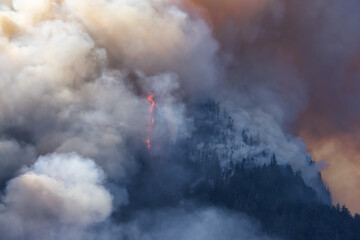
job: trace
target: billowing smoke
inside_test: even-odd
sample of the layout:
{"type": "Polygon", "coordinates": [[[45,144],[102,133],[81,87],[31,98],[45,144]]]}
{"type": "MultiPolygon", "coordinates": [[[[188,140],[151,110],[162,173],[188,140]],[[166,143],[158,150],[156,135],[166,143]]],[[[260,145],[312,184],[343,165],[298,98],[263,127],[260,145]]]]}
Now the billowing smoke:
{"type": "MultiPolygon", "coordinates": [[[[214,30],[214,34],[220,43],[223,62],[227,62],[226,82],[233,91],[237,85],[236,93],[242,92],[235,105],[244,105],[249,108],[246,113],[255,108],[264,111],[282,127],[305,140],[316,161],[325,160],[327,164],[323,174],[332,191],[335,202],[346,203],[353,212],[359,212],[357,184],[359,180],[357,172],[358,166],[358,134],[359,104],[358,94],[360,33],[358,8],[360,3],[356,0],[344,2],[337,0],[296,1],[268,0],[249,1],[245,0],[236,1],[190,0],[199,12],[214,30]]],[[[299,153],[304,153],[304,148],[300,149],[299,153]]]]}
{"type": "Polygon", "coordinates": [[[92,224],[104,221],[112,212],[112,196],[103,185],[105,178],[105,174],[92,160],[83,158],[75,154],[65,154],[63,155],[54,154],[44,157],[40,157],[33,166],[28,169],[24,169],[22,174],[10,181],[6,189],[2,207],[0,220],[1,224],[1,231],[8,239],[25,238],[26,236],[36,239],[47,239],[47,236],[53,231],[57,231],[60,226],[82,227],[92,224]]]}
{"type": "Polygon", "coordinates": [[[142,213],[137,219],[137,220],[126,227],[128,236],[132,239],[174,239],[178,240],[189,239],[199,240],[208,239],[212,240],[219,239],[234,239],[275,240],[275,238],[270,238],[260,232],[258,226],[248,218],[246,216],[233,214],[220,209],[214,209],[208,208],[204,209],[200,209],[189,211],[184,210],[168,209],[167,211],[142,213]],[[147,228],[152,225],[151,229],[147,228]]]}
{"type": "MultiPolygon", "coordinates": [[[[346,14],[360,6],[356,0],[344,4],[339,0],[324,1],[246,0],[176,0],[33,0],[8,0],[0,3],[0,178],[3,195],[0,216],[0,229],[11,239],[94,239],[113,239],[114,234],[128,239],[190,239],[220,239],[233,239],[235,235],[248,239],[269,239],[259,234],[260,228],[245,216],[235,215],[219,209],[199,207],[192,211],[173,208],[169,209],[139,210],[132,219],[113,221],[126,206],[133,207],[128,188],[142,193],[135,196],[136,201],[153,198],[156,192],[138,187],[139,182],[159,181],[144,174],[138,179],[138,175],[146,166],[161,176],[164,166],[169,177],[169,187],[181,192],[183,183],[192,181],[194,173],[186,169],[185,153],[171,149],[177,143],[191,139],[197,125],[192,114],[195,108],[212,98],[219,102],[221,111],[230,113],[234,123],[232,143],[226,144],[198,144],[198,148],[213,146],[219,155],[231,149],[233,159],[253,159],[255,164],[268,164],[275,155],[279,163],[302,171],[303,180],[322,195],[318,182],[320,164],[313,164],[305,144],[297,135],[301,136],[313,146],[338,134],[337,130],[346,134],[353,134],[343,123],[349,121],[351,126],[356,126],[356,95],[358,71],[358,44],[360,36],[356,14],[346,14]],[[339,119],[333,112],[336,107],[341,107],[344,119],[339,119]],[[154,217],[154,228],[148,229],[149,219],[154,217]],[[164,163],[164,156],[174,156],[171,161],[164,163]],[[312,118],[319,119],[319,126],[313,124],[312,118]],[[154,103],[147,101],[150,95],[154,103]]],[[[221,168],[227,168],[230,162],[228,157],[219,158],[221,168]]],[[[327,177],[330,188],[340,176],[332,174],[335,178],[327,177]]],[[[345,202],[356,210],[352,197],[345,202]]],[[[335,201],[346,201],[337,197],[341,192],[335,191],[335,201]]],[[[315,153],[316,159],[331,156],[315,153]]]]}
{"type": "Polygon", "coordinates": [[[214,54],[216,50],[216,43],[210,36],[210,31],[202,20],[192,19],[179,9],[166,3],[142,1],[133,2],[85,1],[13,1],[12,8],[2,7],[1,18],[2,29],[1,52],[1,130],[17,141],[34,146],[38,154],[75,151],[85,156],[94,158],[114,178],[124,178],[134,170],[136,163],[130,160],[133,156],[126,146],[126,139],[132,138],[145,139],[148,110],[146,95],[153,91],[160,95],[164,101],[164,118],[169,119],[174,126],[182,125],[183,117],[181,112],[182,104],[175,102],[170,94],[173,91],[180,91],[179,78],[189,81],[182,80],[180,89],[186,89],[190,83],[192,92],[206,91],[202,84],[214,85],[216,73],[214,54]],[[189,59],[192,54],[200,51],[195,55],[202,59],[189,59]],[[151,74],[151,78],[144,77],[146,73],[151,74]]]}

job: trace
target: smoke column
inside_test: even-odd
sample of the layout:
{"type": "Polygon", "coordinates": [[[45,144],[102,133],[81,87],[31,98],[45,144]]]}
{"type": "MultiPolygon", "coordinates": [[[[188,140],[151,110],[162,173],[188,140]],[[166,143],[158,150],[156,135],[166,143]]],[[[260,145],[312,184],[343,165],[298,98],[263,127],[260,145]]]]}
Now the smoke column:
{"type": "MultiPolygon", "coordinates": [[[[0,177],[3,195],[0,207],[0,231],[9,239],[85,239],[110,239],[117,234],[123,234],[131,239],[187,239],[192,235],[198,235],[200,240],[218,236],[227,230],[226,238],[231,240],[235,234],[254,239],[270,239],[258,232],[259,226],[246,216],[229,213],[220,209],[199,207],[192,213],[177,209],[161,209],[155,212],[141,212],[127,224],[113,225],[111,215],[131,203],[127,186],[132,183],[145,157],[152,153],[156,156],[166,155],[167,144],[173,144],[190,136],[194,130],[193,120],[189,113],[193,106],[211,99],[218,101],[233,117],[237,144],[246,141],[240,132],[246,128],[248,134],[256,138],[257,147],[245,147],[234,153],[238,157],[260,156],[263,152],[276,154],[279,163],[301,171],[304,182],[318,191],[316,180],[322,170],[336,202],[346,203],[354,213],[359,211],[357,184],[359,180],[358,133],[360,52],[359,1],[323,0],[253,0],[121,0],[2,0],[0,4],[0,177]],[[179,221],[183,236],[162,228],[164,221],[170,229],[179,221]],[[150,216],[155,216],[154,228],[151,232],[145,228],[150,216]],[[211,236],[201,230],[205,228],[214,230],[211,236]],[[309,150],[313,155],[316,164],[311,164],[309,150]],[[189,228],[186,222],[194,222],[195,227],[189,228]],[[221,229],[213,219],[220,219],[221,229]],[[242,226],[235,228],[238,221],[242,226]]],[[[187,180],[187,175],[180,171],[176,177],[181,182],[187,180]]],[[[259,164],[269,164],[270,158],[259,159],[259,164]]],[[[179,159],[173,167],[183,166],[179,159]]],[[[227,162],[221,161],[221,166],[226,168],[227,162]]]]}

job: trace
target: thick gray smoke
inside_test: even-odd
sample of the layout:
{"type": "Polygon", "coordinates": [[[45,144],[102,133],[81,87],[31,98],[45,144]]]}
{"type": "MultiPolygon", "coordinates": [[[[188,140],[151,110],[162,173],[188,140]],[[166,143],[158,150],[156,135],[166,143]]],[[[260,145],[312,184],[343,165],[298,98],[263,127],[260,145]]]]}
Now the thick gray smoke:
{"type": "MultiPolygon", "coordinates": [[[[94,159],[113,178],[120,179],[131,173],[136,165],[131,152],[125,145],[128,138],[145,139],[149,112],[149,104],[145,98],[151,91],[159,95],[159,111],[174,129],[180,128],[184,123],[183,106],[171,95],[171,91],[180,91],[179,80],[181,76],[181,89],[186,89],[189,83],[193,92],[199,92],[205,78],[210,87],[214,82],[216,67],[213,62],[217,43],[210,37],[210,31],[202,20],[193,20],[184,12],[166,2],[134,1],[130,2],[88,1],[39,1],[34,2],[22,1],[13,1],[11,9],[2,4],[1,19],[2,30],[1,47],[1,104],[0,127],[13,141],[24,142],[27,152],[29,147],[34,146],[36,154],[47,154],[53,152],[75,152],[94,159]],[[150,78],[145,77],[145,72],[152,72],[157,75],[150,78]],[[187,59],[198,51],[199,59],[187,59]]],[[[19,161],[18,168],[24,163],[19,161]]]]}
{"type": "Polygon", "coordinates": [[[234,214],[220,209],[212,208],[200,209],[190,211],[173,209],[169,209],[165,211],[157,212],[145,212],[138,216],[136,221],[125,227],[126,231],[124,232],[132,239],[146,240],[157,239],[170,239],[180,240],[191,239],[198,240],[235,239],[269,240],[275,238],[269,238],[261,232],[255,222],[254,222],[244,215],[234,214]]]}
{"type": "MultiPolygon", "coordinates": [[[[297,4],[278,0],[258,0],[255,5],[246,0],[217,2],[210,0],[178,1],[166,0],[9,0],[0,2],[0,180],[4,188],[0,212],[0,232],[9,239],[113,239],[115,235],[128,239],[232,239],[236,236],[245,239],[269,239],[261,234],[260,227],[245,216],[235,215],[219,209],[200,208],[192,211],[169,209],[142,211],[124,224],[115,224],[110,217],[115,212],[121,212],[123,206],[131,203],[127,188],[138,171],[144,154],[151,145],[159,154],[168,150],[160,144],[153,147],[153,143],[174,143],[191,135],[194,130],[193,119],[187,114],[191,104],[197,104],[212,98],[218,100],[234,119],[234,158],[254,157],[258,164],[269,163],[271,154],[276,154],[279,164],[289,164],[296,170],[302,170],[305,182],[315,188],[319,171],[315,165],[309,165],[309,155],[303,141],[289,134],[287,129],[307,103],[307,83],[303,81],[304,66],[297,61],[308,59],[301,55],[297,60],[292,43],[296,40],[306,46],[306,38],[299,40],[303,25],[290,16],[297,4]],[[245,145],[244,130],[247,136],[256,139],[256,145],[245,145]],[[151,112],[152,106],[148,96],[154,96],[156,112],[151,112]],[[265,151],[268,155],[259,158],[265,151]]],[[[228,159],[220,159],[222,167],[227,167],[228,159]]],[[[304,13],[309,13],[303,2],[304,13]]],[[[224,146],[216,145],[220,152],[224,146]]],[[[179,174],[178,179],[187,178],[179,174]]],[[[320,5],[326,1],[317,0],[320,5]]]]}
{"type": "MultiPolygon", "coordinates": [[[[158,228],[146,234],[141,222],[148,217],[145,213],[128,226],[114,225],[107,220],[114,209],[128,202],[126,185],[137,170],[136,151],[144,151],[151,106],[146,97],[152,93],[156,98],[156,117],[166,124],[166,128],[154,127],[150,136],[159,138],[163,136],[172,141],[188,135],[191,129],[191,121],[185,114],[186,109],[184,99],[198,99],[213,91],[221,68],[216,65],[216,53],[218,46],[205,22],[199,17],[191,16],[171,1],[115,1],[95,0],[87,1],[15,0],[1,3],[0,21],[1,31],[0,45],[1,51],[0,62],[0,131],[1,135],[0,160],[3,182],[8,181],[2,200],[0,223],[2,236],[12,239],[113,239],[117,230],[133,239],[157,239],[176,234],[170,230],[160,229],[162,222],[173,218],[168,228],[176,228],[174,221],[193,221],[196,227],[186,232],[184,228],[172,231],[183,231],[182,239],[199,232],[199,239],[208,238],[202,232],[216,224],[217,212],[190,214],[171,211],[162,213],[157,222],[158,228]]],[[[235,230],[249,236],[255,234],[248,220],[243,220],[245,229],[240,231],[230,226],[233,235],[235,230]]],[[[219,234],[222,228],[216,228],[214,233],[219,234]]],[[[235,220],[222,219],[230,222],[235,226],[235,220]]]]}

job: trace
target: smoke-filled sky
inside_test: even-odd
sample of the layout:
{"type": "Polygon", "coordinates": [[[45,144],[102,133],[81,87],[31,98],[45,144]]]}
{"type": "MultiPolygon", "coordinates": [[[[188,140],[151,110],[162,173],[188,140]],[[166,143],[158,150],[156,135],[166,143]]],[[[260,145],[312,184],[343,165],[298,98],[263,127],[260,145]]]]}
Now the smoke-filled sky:
{"type": "MultiPolygon", "coordinates": [[[[359,91],[360,69],[360,2],[356,0],[345,1],[331,0],[299,1],[265,0],[249,1],[245,0],[231,1],[193,0],[195,4],[201,6],[200,12],[213,29],[215,38],[220,42],[221,53],[231,59],[229,68],[236,74],[233,81],[225,80],[232,88],[237,85],[242,88],[265,88],[275,95],[275,101],[282,110],[285,120],[285,129],[304,140],[316,161],[325,160],[326,164],[322,163],[323,176],[331,191],[335,202],[346,203],[353,212],[360,212],[359,196],[360,173],[358,126],[360,105],[359,91]]],[[[265,96],[251,94],[262,105],[265,96]]]]}
{"type": "MultiPolygon", "coordinates": [[[[352,0],[198,0],[0,0],[0,181],[4,189],[0,211],[0,229],[13,239],[22,239],[25,235],[32,239],[51,239],[58,235],[68,240],[71,233],[72,239],[111,239],[109,234],[123,231],[135,239],[188,239],[189,234],[199,230],[199,239],[209,239],[209,233],[200,234],[203,227],[210,228],[217,224],[226,226],[228,238],[240,232],[246,238],[269,239],[258,235],[257,226],[245,216],[237,216],[218,209],[199,208],[192,214],[175,209],[153,213],[144,211],[132,222],[125,226],[111,226],[108,219],[112,212],[129,203],[127,187],[139,169],[138,153],[147,151],[147,147],[161,149],[161,143],[168,142],[174,143],[191,135],[194,126],[188,112],[191,105],[213,98],[230,112],[238,129],[247,128],[258,136],[261,143],[257,149],[243,149],[237,155],[242,156],[268,151],[275,153],[279,162],[301,170],[306,183],[316,188],[313,181],[320,170],[331,191],[334,203],[344,203],[354,212],[360,212],[360,143],[358,122],[360,113],[360,13],[360,1],[352,0]],[[165,231],[162,222],[165,218],[170,229],[177,222],[184,222],[182,234],[165,231]],[[156,217],[154,230],[150,232],[143,228],[150,215],[156,217]],[[147,99],[151,94],[156,101],[156,115],[150,111],[151,105],[147,99]],[[318,163],[313,166],[308,165],[309,151],[318,163]],[[185,223],[191,221],[204,223],[189,229],[185,223]],[[88,230],[94,224],[103,225],[102,231],[88,230]],[[157,147],[146,143],[151,139],[156,139],[157,147]],[[234,227],[236,221],[242,222],[240,230],[234,227]],[[213,218],[221,219],[215,224],[213,218]]],[[[211,235],[215,240],[222,230],[218,226],[211,235]]]]}

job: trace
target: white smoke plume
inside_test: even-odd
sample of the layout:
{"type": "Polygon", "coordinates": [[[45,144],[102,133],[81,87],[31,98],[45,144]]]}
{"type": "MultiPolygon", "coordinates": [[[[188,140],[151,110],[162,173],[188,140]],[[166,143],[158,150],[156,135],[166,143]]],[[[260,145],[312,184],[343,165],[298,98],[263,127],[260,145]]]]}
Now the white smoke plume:
{"type": "Polygon", "coordinates": [[[272,240],[276,239],[268,237],[260,231],[256,223],[244,215],[238,214],[233,214],[221,209],[213,208],[200,209],[195,210],[191,211],[172,209],[168,209],[167,211],[155,212],[146,212],[137,217],[137,221],[125,227],[130,240],[131,239],[147,240],[156,239],[163,240],[168,239],[181,240],[190,239],[198,240],[235,239],[272,240]],[[149,229],[149,224],[153,226],[149,229]]]}
{"type": "Polygon", "coordinates": [[[206,91],[203,85],[213,86],[216,76],[215,56],[216,42],[210,37],[210,31],[202,19],[193,19],[175,5],[167,1],[61,1],[39,0],[34,2],[24,1],[12,1],[12,4],[3,4],[0,16],[2,33],[0,41],[1,50],[1,101],[0,128],[4,131],[9,131],[14,128],[19,129],[35,147],[38,154],[75,151],[85,156],[91,157],[109,172],[110,176],[118,179],[125,178],[135,167],[135,162],[124,160],[132,157],[125,148],[125,138],[135,136],[144,140],[149,106],[146,99],[149,90],[163,96],[167,95],[162,112],[175,130],[183,124],[182,106],[172,107],[176,99],[165,92],[176,90],[194,97],[201,91],[206,91]],[[162,75],[162,71],[171,72],[171,88],[163,87],[169,77],[162,75]],[[161,75],[150,78],[147,82],[144,74],[161,75]],[[135,71],[134,80],[128,75],[135,71]],[[175,113],[172,109],[178,109],[175,113]]]}
{"type": "MultiPolygon", "coordinates": [[[[149,107],[146,97],[149,93],[154,93],[158,101],[158,119],[164,119],[167,128],[154,128],[153,135],[170,135],[171,140],[181,136],[186,136],[191,126],[186,114],[185,99],[209,98],[216,93],[216,87],[222,79],[226,79],[225,83],[237,81],[231,71],[223,76],[223,67],[218,64],[217,51],[218,45],[205,21],[193,14],[182,10],[182,2],[160,1],[115,1],[93,0],[60,1],[40,0],[31,3],[27,1],[16,0],[9,4],[3,4],[0,14],[2,33],[0,44],[2,48],[0,74],[2,81],[0,88],[1,102],[0,128],[14,137],[13,128],[22,133],[13,141],[23,141],[22,137],[27,136],[26,143],[34,145],[37,154],[76,152],[84,156],[93,158],[108,173],[109,177],[118,181],[125,181],[136,169],[136,162],[132,153],[136,146],[129,149],[128,141],[142,142],[146,137],[149,107]]],[[[237,97],[237,93],[218,91],[219,99],[230,96],[231,105],[224,101],[225,106],[245,117],[236,117],[236,124],[253,126],[263,133],[263,143],[269,150],[278,154],[281,162],[290,162],[295,169],[304,169],[307,164],[305,148],[302,143],[285,134],[282,126],[288,115],[286,109],[279,104],[279,95],[270,91],[266,86],[254,84],[250,90],[251,96],[237,97]],[[259,100],[251,100],[261,95],[259,100]]],[[[274,83],[293,76],[268,70],[279,77],[274,83]]],[[[262,79],[264,74],[246,73],[246,77],[262,79]]],[[[246,78],[241,84],[234,84],[242,86],[247,84],[246,78]]],[[[258,60],[255,54],[254,61],[258,60]]],[[[237,71],[240,77],[242,72],[237,71]]]]}
{"type": "Polygon", "coordinates": [[[83,158],[75,154],[65,154],[63,155],[54,154],[40,157],[32,167],[24,170],[22,174],[10,181],[7,186],[0,217],[0,224],[1,232],[9,239],[39,238],[44,239],[53,231],[57,231],[62,227],[66,226],[75,228],[85,226],[104,221],[112,213],[112,196],[103,186],[105,179],[105,174],[92,160],[83,158]]]}
{"type": "MultiPolygon", "coordinates": [[[[0,215],[1,232],[7,232],[9,239],[86,239],[113,239],[113,234],[127,234],[130,239],[189,239],[195,231],[200,239],[215,239],[227,229],[225,240],[239,233],[235,226],[239,222],[243,238],[266,239],[257,236],[258,228],[241,217],[231,216],[219,210],[200,210],[193,215],[176,210],[156,213],[155,227],[150,231],[143,229],[141,221],[147,221],[149,213],[140,213],[138,218],[125,225],[115,226],[109,219],[113,213],[129,202],[126,186],[130,184],[141,166],[141,156],[146,150],[146,141],[155,140],[152,152],[166,151],[166,145],[192,135],[193,123],[187,112],[189,105],[213,98],[231,113],[235,123],[235,138],[238,146],[244,142],[241,132],[245,129],[260,141],[256,146],[243,146],[233,155],[239,158],[258,155],[265,151],[275,153],[280,164],[289,164],[296,170],[302,170],[304,179],[310,186],[318,175],[317,166],[309,166],[308,150],[302,140],[289,134],[288,130],[308,101],[302,63],[307,58],[296,54],[292,43],[301,30],[301,23],[286,22],[289,17],[286,9],[294,9],[294,4],[279,0],[257,0],[252,5],[249,1],[177,0],[4,0],[0,2],[0,179],[5,190],[0,215]],[[152,93],[156,102],[154,113],[150,113],[150,104],[147,99],[152,93]],[[295,34],[288,30],[292,23],[299,32],[295,34]],[[162,224],[167,221],[168,232],[162,229],[162,224]],[[152,117],[156,123],[148,130],[152,117]],[[278,39],[283,31],[285,36],[282,42],[278,39]],[[204,228],[214,230],[206,233],[202,232],[204,228]],[[221,227],[216,228],[218,218],[221,227]],[[177,227],[177,221],[185,224],[177,227]],[[186,222],[194,222],[190,228],[186,222]]],[[[293,43],[302,47],[307,45],[306,40],[293,43]]],[[[270,158],[263,158],[261,164],[270,162],[270,158]]]]}

